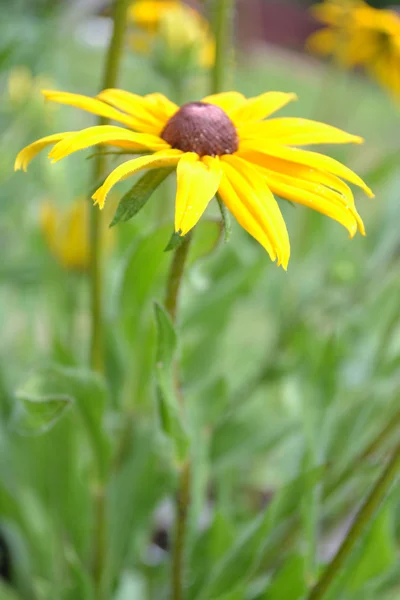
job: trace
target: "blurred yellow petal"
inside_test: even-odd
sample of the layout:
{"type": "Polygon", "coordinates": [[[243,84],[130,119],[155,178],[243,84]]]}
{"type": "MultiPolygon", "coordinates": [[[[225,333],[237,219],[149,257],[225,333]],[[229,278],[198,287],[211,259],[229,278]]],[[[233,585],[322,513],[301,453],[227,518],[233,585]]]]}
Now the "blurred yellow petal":
{"type": "Polygon", "coordinates": [[[319,54],[323,56],[327,56],[331,54],[336,48],[338,39],[337,32],[329,28],[324,28],[317,31],[309,36],[306,42],[306,46],[308,50],[314,53],[319,54]]]}
{"type": "Polygon", "coordinates": [[[129,8],[129,18],[137,27],[154,32],[158,27],[163,14],[167,11],[175,8],[180,5],[180,0],[137,0],[131,4],[129,8]]]}
{"type": "Polygon", "coordinates": [[[221,182],[219,192],[225,204],[239,222],[268,252],[272,260],[278,259],[278,265],[282,264],[286,271],[290,254],[290,243],[285,223],[277,203],[260,172],[246,161],[237,157],[228,155],[221,158],[225,176],[221,182]]]}
{"type": "Polygon", "coordinates": [[[147,134],[135,133],[129,130],[114,126],[104,125],[90,127],[78,132],[61,141],[49,152],[49,157],[54,163],[77,151],[99,144],[111,144],[111,142],[129,142],[133,150],[159,150],[169,148],[169,145],[158,137],[147,134]]]}
{"type": "Polygon", "coordinates": [[[209,203],[215,195],[218,189],[222,175],[222,171],[219,158],[205,157],[202,162],[196,153],[185,153],[179,161],[177,168],[177,190],[175,212],[175,231],[184,235],[194,227],[206,209],[209,203]]]}
{"type": "Polygon", "coordinates": [[[234,110],[241,106],[246,102],[246,98],[243,94],[236,92],[223,92],[216,94],[210,95],[202,99],[202,102],[216,105],[225,111],[229,115],[234,110]]]}
{"type": "Polygon", "coordinates": [[[246,100],[244,104],[237,107],[232,110],[229,115],[237,127],[244,123],[249,122],[260,121],[282,108],[290,102],[297,99],[296,95],[292,93],[276,92],[268,92],[250,99],[246,100]]]}
{"type": "Polygon", "coordinates": [[[299,118],[277,118],[254,124],[246,124],[239,128],[239,135],[241,139],[252,139],[262,136],[265,141],[286,145],[332,144],[361,143],[365,140],[359,136],[356,136],[343,131],[335,127],[318,122],[299,118]]]}
{"type": "Polygon", "coordinates": [[[347,167],[331,157],[314,152],[296,148],[274,145],[258,140],[246,140],[241,144],[240,151],[252,150],[263,153],[270,156],[279,158],[300,164],[336,175],[363,189],[368,196],[373,197],[374,195],[370,189],[360,177],[347,167]]]}
{"type": "Polygon", "coordinates": [[[76,132],[64,132],[47,136],[36,141],[29,145],[19,152],[16,158],[14,166],[15,171],[22,169],[24,171],[26,171],[29,164],[32,159],[43,149],[49,145],[53,144],[70,136],[76,132]]]}
{"type": "Polygon", "coordinates": [[[41,90],[46,99],[54,102],[79,108],[93,114],[111,119],[125,124],[126,125],[134,127],[134,120],[130,117],[111,107],[100,100],[73,93],[48,90],[41,90]]]}
{"type": "Polygon", "coordinates": [[[122,164],[112,171],[105,181],[103,185],[94,193],[92,197],[102,210],[107,195],[115,184],[142,170],[153,169],[173,166],[177,164],[182,156],[182,151],[172,149],[158,152],[150,156],[145,156],[130,160],[122,164]]]}
{"type": "Polygon", "coordinates": [[[112,105],[118,109],[128,114],[132,120],[132,126],[135,130],[148,133],[159,134],[163,129],[167,121],[179,108],[172,103],[168,104],[166,98],[163,104],[161,93],[155,99],[154,95],[146,97],[142,97],[132,93],[116,89],[108,89],[101,92],[98,96],[99,99],[112,105]]]}

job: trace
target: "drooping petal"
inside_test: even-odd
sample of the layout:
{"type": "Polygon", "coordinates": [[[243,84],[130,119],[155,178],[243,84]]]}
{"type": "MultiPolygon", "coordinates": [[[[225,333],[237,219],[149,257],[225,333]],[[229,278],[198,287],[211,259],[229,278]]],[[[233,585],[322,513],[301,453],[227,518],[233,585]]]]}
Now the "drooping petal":
{"type": "Polygon", "coordinates": [[[209,203],[215,195],[218,189],[222,175],[222,170],[219,158],[205,157],[202,161],[196,153],[185,153],[179,161],[177,168],[177,190],[175,212],[175,231],[184,235],[195,226],[206,209],[209,203]]]}
{"type": "Polygon", "coordinates": [[[237,127],[244,123],[260,121],[264,119],[283,107],[291,101],[297,99],[296,95],[292,93],[276,92],[267,92],[256,97],[246,100],[244,104],[240,105],[231,111],[229,115],[237,127]]]}
{"type": "Polygon", "coordinates": [[[93,114],[111,119],[122,123],[133,128],[135,122],[132,118],[106,104],[98,99],[88,97],[78,94],[49,90],[42,90],[42,93],[45,97],[48,100],[62,104],[76,107],[93,114]]]}
{"type": "Polygon", "coordinates": [[[240,150],[245,152],[247,150],[258,152],[271,156],[307,166],[314,169],[331,173],[346,180],[363,189],[368,196],[373,197],[374,195],[370,189],[360,177],[347,167],[331,157],[314,152],[296,148],[276,145],[274,146],[270,143],[259,140],[245,140],[241,145],[240,150]]]}
{"type": "Polygon", "coordinates": [[[219,192],[224,202],[243,228],[247,230],[267,251],[273,261],[278,259],[278,263],[286,270],[290,254],[290,243],[285,223],[275,198],[267,186],[264,179],[259,171],[249,163],[235,156],[226,155],[220,160],[224,170],[224,176],[221,181],[219,192]]]}
{"type": "Polygon", "coordinates": [[[48,155],[54,163],[77,151],[99,144],[111,143],[113,141],[127,142],[131,143],[132,149],[155,150],[167,149],[169,145],[158,137],[150,134],[135,133],[127,129],[109,125],[100,125],[91,127],[78,132],[59,142],[48,155]]]}
{"type": "Polygon", "coordinates": [[[59,141],[67,138],[76,132],[65,132],[44,137],[29,145],[21,150],[17,156],[15,162],[14,167],[15,171],[22,169],[24,171],[26,171],[29,164],[32,159],[43,149],[49,145],[59,142],[59,141]]]}
{"type": "Polygon", "coordinates": [[[267,183],[271,190],[276,194],[283,198],[306,206],[326,215],[342,224],[349,232],[352,238],[358,230],[365,236],[364,223],[354,207],[346,204],[343,197],[339,194],[321,185],[302,180],[298,180],[284,175],[272,172],[265,173],[267,183]]]}
{"type": "Polygon", "coordinates": [[[113,186],[120,181],[142,170],[167,167],[176,165],[179,161],[182,155],[182,151],[170,149],[158,152],[150,156],[145,156],[127,161],[116,168],[106,179],[102,186],[94,193],[92,197],[102,210],[107,195],[113,186]]]}
{"type": "Polygon", "coordinates": [[[280,174],[287,175],[296,179],[312,182],[327,187],[340,193],[343,197],[346,203],[354,207],[355,205],[352,191],[346,183],[336,176],[326,172],[322,171],[300,164],[263,154],[259,152],[253,152],[247,151],[245,152],[239,152],[238,155],[259,167],[280,174]]]}
{"type": "Polygon", "coordinates": [[[216,94],[210,95],[202,99],[202,102],[216,105],[225,111],[228,115],[234,110],[241,106],[246,102],[246,98],[243,94],[236,92],[223,92],[216,94]]]}
{"type": "Polygon", "coordinates": [[[268,141],[272,143],[276,143],[284,145],[294,145],[329,144],[355,143],[359,144],[365,141],[360,136],[352,135],[337,128],[326,124],[306,119],[298,118],[275,118],[256,124],[252,123],[246,124],[239,128],[239,133],[240,139],[258,139],[262,138],[264,142],[268,141]]]}

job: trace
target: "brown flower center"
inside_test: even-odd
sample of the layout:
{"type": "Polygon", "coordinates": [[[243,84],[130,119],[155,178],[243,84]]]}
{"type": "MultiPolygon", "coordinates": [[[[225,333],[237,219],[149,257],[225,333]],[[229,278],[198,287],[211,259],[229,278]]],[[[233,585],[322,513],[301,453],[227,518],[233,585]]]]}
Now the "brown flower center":
{"type": "Polygon", "coordinates": [[[216,156],[235,153],[238,149],[238,137],[236,129],[232,121],[222,109],[214,105],[200,102],[184,104],[167,123],[162,133],[161,137],[174,148],[186,152],[193,152],[201,156],[216,156]]]}

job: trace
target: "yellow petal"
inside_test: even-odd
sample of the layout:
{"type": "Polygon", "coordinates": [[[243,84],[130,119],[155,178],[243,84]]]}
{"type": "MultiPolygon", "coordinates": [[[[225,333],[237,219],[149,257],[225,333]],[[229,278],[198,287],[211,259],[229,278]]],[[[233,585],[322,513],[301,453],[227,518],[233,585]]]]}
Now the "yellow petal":
{"type": "Polygon", "coordinates": [[[182,155],[181,151],[172,149],[158,152],[150,156],[145,156],[130,160],[117,167],[107,178],[101,187],[95,193],[92,197],[102,210],[107,195],[113,186],[120,181],[132,175],[141,170],[167,167],[176,165],[179,161],[182,155]]]}
{"type": "Polygon", "coordinates": [[[287,175],[294,178],[311,182],[328,187],[340,193],[348,204],[354,207],[354,199],[352,191],[346,183],[334,175],[316,169],[312,169],[307,166],[263,154],[259,152],[251,152],[240,152],[237,154],[252,163],[269,171],[275,172],[279,174],[287,175]]]}
{"type": "Polygon", "coordinates": [[[160,121],[164,123],[174,115],[179,109],[177,105],[171,101],[164,95],[160,93],[156,92],[144,96],[144,101],[146,106],[160,121]]]}
{"type": "Polygon", "coordinates": [[[373,193],[363,180],[350,169],[333,158],[318,153],[296,148],[275,145],[257,140],[245,140],[241,145],[240,151],[251,150],[307,166],[315,169],[333,174],[346,180],[363,189],[368,196],[373,197],[373,193]]]}
{"type": "Polygon", "coordinates": [[[16,158],[14,167],[15,171],[22,169],[24,171],[26,171],[28,165],[33,158],[43,149],[49,145],[60,141],[74,134],[76,132],[64,132],[47,136],[36,141],[26,147],[20,151],[16,158]]]}
{"type": "Polygon", "coordinates": [[[218,158],[206,157],[201,161],[196,153],[185,153],[179,161],[177,168],[177,189],[175,213],[175,231],[184,235],[196,225],[211,200],[215,195],[218,189],[222,175],[222,169],[218,158]]]}
{"type": "Polygon", "coordinates": [[[323,186],[317,184],[295,179],[281,174],[271,172],[266,175],[266,180],[268,185],[273,192],[283,198],[306,206],[326,215],[342,224],[349,231],[351,238],[355,235],[358,229],[365,236],[365,230],[363,222],[361,218],[354,207],[347,205],[341,195],[323,186]]]}
{"type": "Polygon", "coordinates": [[[310,120],[299,118],[276,118],[260,123],[243,125],[239,130],[239,136],[241,140],[249,138],[255,139],[262,137],[263,142],[269,141],[284,145],[299,145],[320,144],[325,143],[329,144],[356,143],[358,144],[364,141],[361,137],[350,134],[330,125],[310,120]]]}
{"type": "Polygon", "coordinates": [[[292,93],[274,92],[268,92],[256,97],[246,100],[244,104],[233,109],[230,113],[230,117],[239,128],[242,123],[259,121],[269,116],[293,100],[297,99],[296,95],[292,93]]]}
{"type": "Polygon", "coordinates": [[[227,114],[241,106],[246,102],[246,98],[243,94],[236,92],[225,92],[221,93],[210,95],[202,99],[202,102],[207,103],[213,104],[219,107],[224,110],[227,114]]]}
{"type": "Polygon", "coordinates": [[[221,160],[225,175],[221,181],[219,192],[224,202],[243,228],[247,231],[266,249],[272,260],[278,259],[278,265],[282,264],[283,268],[286,270],[290,254],[290,243],[285,223],[277,203],[260,172],[248,162],[235,156],[226,155],[221,160]]]}
{"type": "Polygon", "coordinates": [[[100,125],[87,128],[72,135],[68,136],[68,138],[59,142],[52,150],[49,155],[53,163],[58,161],[74,152],[90,147],[94,145],[115,142],[130,142],[132,149],[155,150],[168,149],[168,144],[156,136],[148,134],[135,133],[127,129],[109,125],[100,125]]]}
{"type": "Polygon", "coordinates": [[[109,106],[100,100],[73,93],[48,90],[42,90],[42,93],[45,97],[48,100],[62,104],[77,107],[91,113],[117,121],[133,127],[135,122],[132,118],[109,106]]]}

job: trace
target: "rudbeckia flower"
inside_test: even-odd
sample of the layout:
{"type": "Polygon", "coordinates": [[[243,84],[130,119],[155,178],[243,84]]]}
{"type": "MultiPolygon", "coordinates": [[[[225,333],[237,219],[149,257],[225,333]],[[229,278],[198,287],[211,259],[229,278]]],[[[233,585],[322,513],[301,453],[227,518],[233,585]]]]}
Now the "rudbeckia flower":
{"type": "Polygon", "coordinates": [[[149,54],[153,43],[157,37],[164,43],[168,54],[185,56],[191,52],[194,62],[204,68],[209,68],[214,64],[215,56],[215,43],[207,21],[200,13],[179,0],[136,0],[130,7],[129,14],[130,20],[141,33],[135,33],[131,38],[133,49],[141,53],[149,54]]]}
{"type": "Polygon", "coordinates": [[[315,144],[362,143],[361,138],[325,124],[299,118],[269,118],[278,110],[295,98],[292,93],[270,92],[248,99],[234,91],[208,96],[200,102],[192,102],[179,107],[157,92],[143,97],[122,90],[108,89],[95,98],[55,91],[43,92],[47,99],[81,108],[87,111],[119,122],[126,126],[103,125],[90,127],[81,131],[57,133],[38,140],[21,151],[16,159],[15,168],[25,170],[31,159],[47,146],[55,144],[49,154],[50,159],[55,162],[79,150],[99,144],[114,146],[128,152],[149,154],[125,161],[115,168],[93,195],[94,202],[102,208],[111,189],[120,181],[141,171],[166,167],[177,169],[177,189],[175,211],[175,231],[183,236],[193,228],[217,193],[238,222],[265,248],[271,258],[286,269],[290,252],[289,239],[285,223],[274,195],[312,208],[336,220],[346,227],[352,238],[358,230],[364,235],[364,226],[355,205],[352,191],[345,181],[360,187],[370,196],[371,191],[359,176],[335,159],[300,147],[315,144]]]}
{"type": "Polygon", "coordinates": [[[325,0],[325,2],[315,5],[311,10],[316,19],[327,26],[310,36],[306,44],[311,51],[325,56],[332,55],[345,67],[363,66],[370,75],[378,81],[381,86],[387,89],[400,100],[400,16],[393,11],[386,9],[377,9],[370,6],[361,0],[349,2],[334,0],[325,0]]]}

